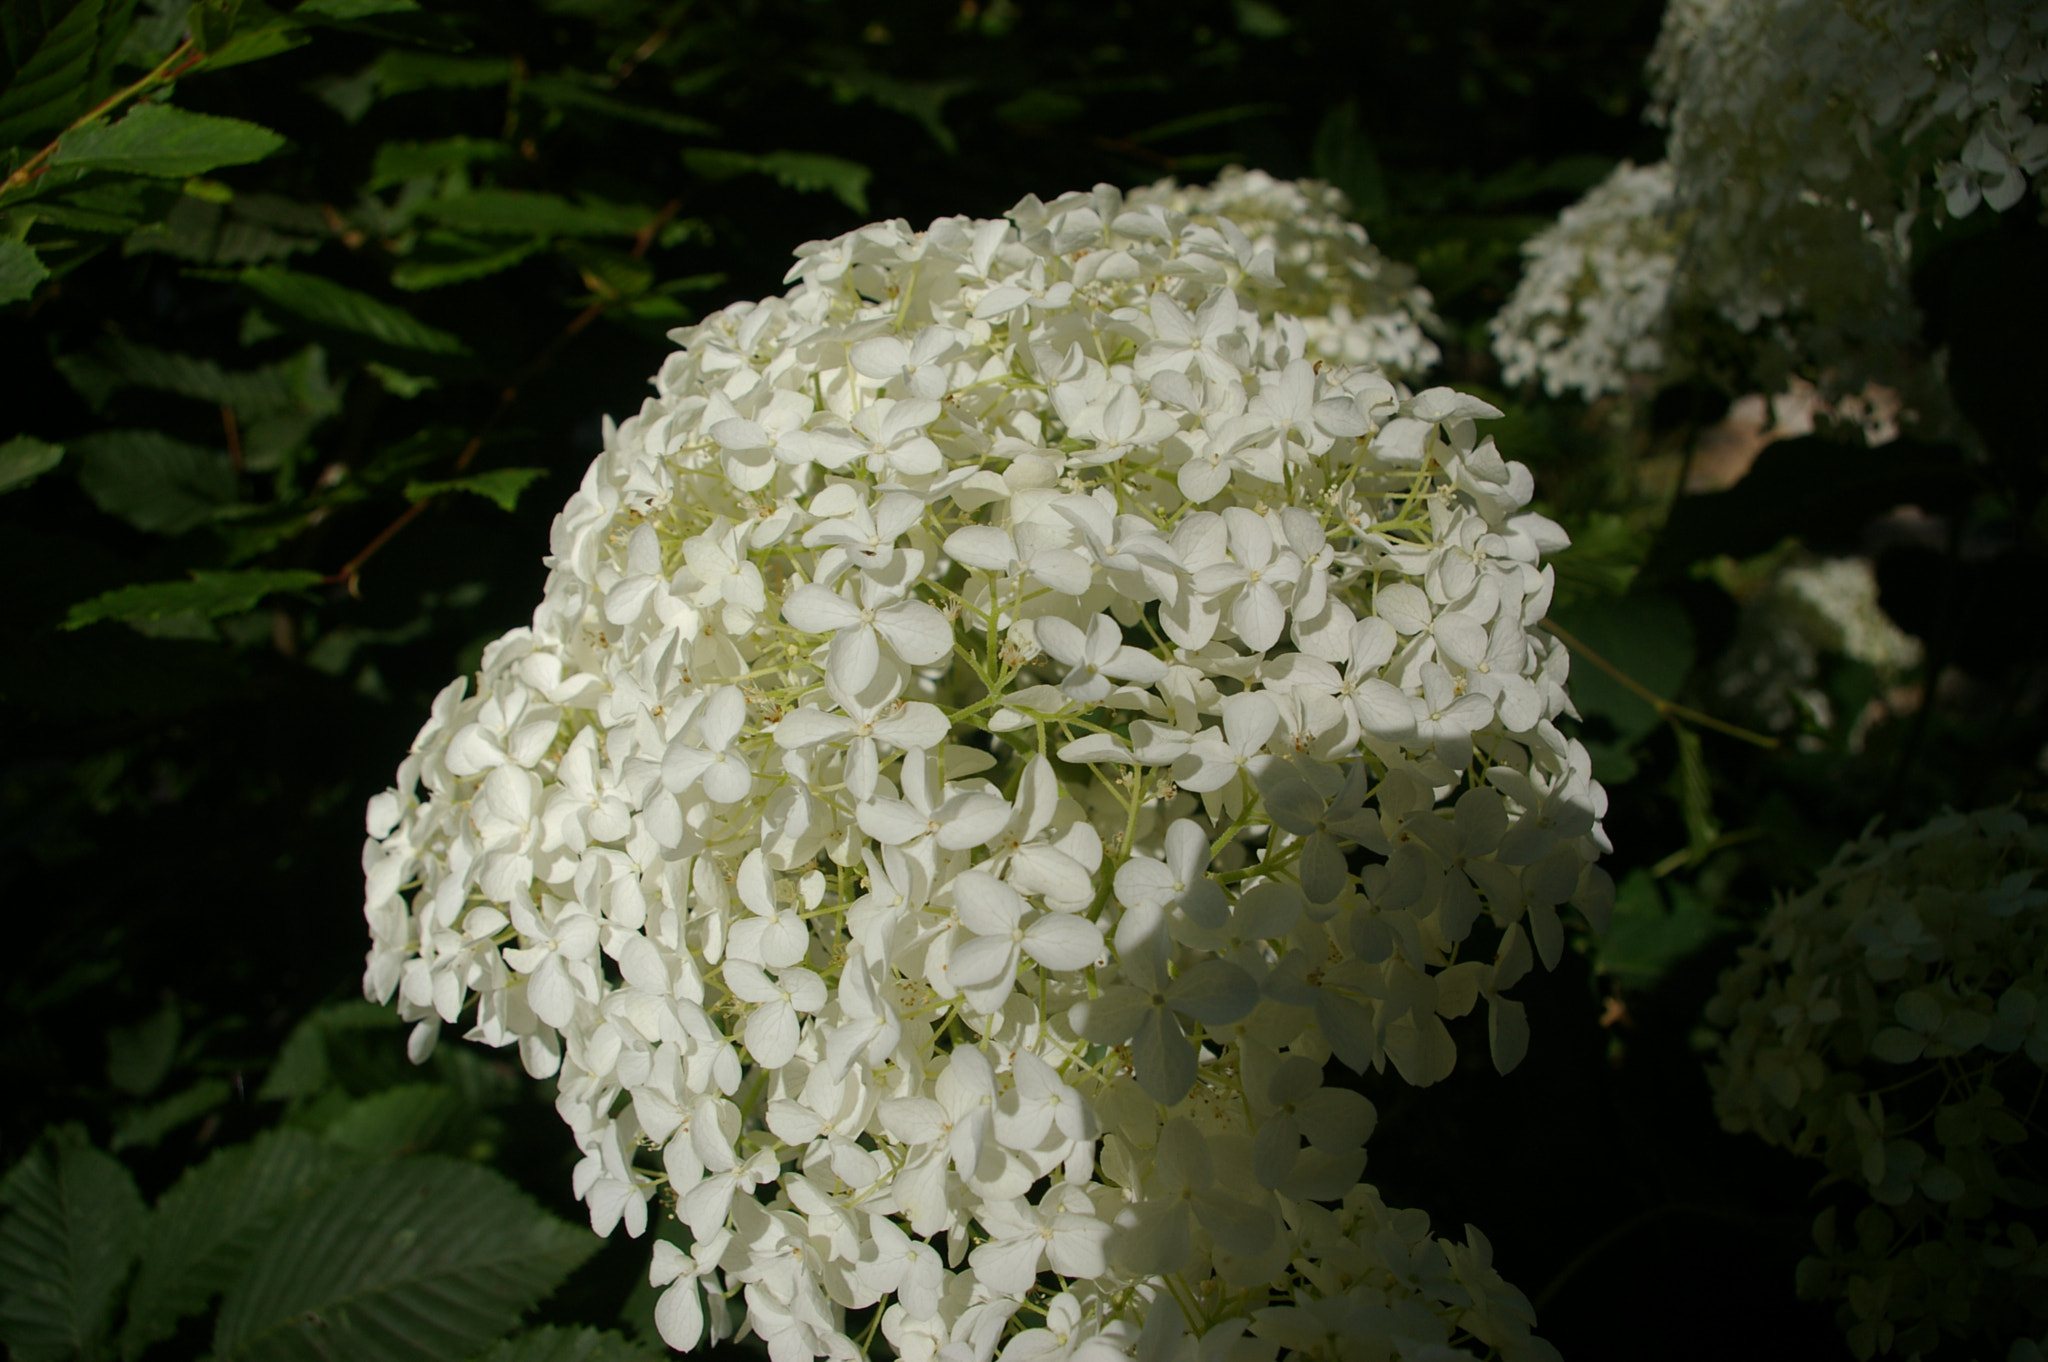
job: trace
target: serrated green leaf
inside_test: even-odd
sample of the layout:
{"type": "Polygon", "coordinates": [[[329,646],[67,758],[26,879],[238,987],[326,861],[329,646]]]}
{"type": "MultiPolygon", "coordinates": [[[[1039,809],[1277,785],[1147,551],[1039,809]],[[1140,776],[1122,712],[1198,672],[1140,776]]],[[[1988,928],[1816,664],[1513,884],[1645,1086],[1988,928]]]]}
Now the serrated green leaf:
{"type": "Polygon", "coordinates": [[[479,1362],[657,1362],[657,1353],[617,1333],[586,1328],[566,1328],[550,1326],[525,1331],[499,1341],[479,1362]]]}
{"type": "Polygon", "coordinates": [[[229,1100],[235,1089],[224,1079],[206,1078],[161,1101],[128,1113],[117,1122],[110,1144],[116,1152],[133,1147],[152,1148],[171,1132],[213,1111],[229,1100]]]}
{"type": "Polygon", "coordinates": [[[559,196],[521,191],[481,189],[420,205],[420,214],[454,230],[496,234],[536,236],[631,235],[653,217],[653,211],[637,207],[579,205],[559,196]]]}
{"type": "Polygon", "coordinates": [[[278,571],[264,570],[218,571],[194,570],[191,581],[140,584],[119,588],[73,606],[62,627],[71,631],[102,620],[147,621],[190,613],[205,619],[246,612],[268,594],[310,588],[322,580],[319,573],[301,570],[278,571]]]}
{"type": "Polygon", "coordinates": [[[399,263],[392,272],[393,286],[408,291],[423,291],[485,277],[515,266],[543,248],[546,242],[536,239],[507,244],[478,242],[446,232],[427,233],[413,256],[399,263]]]}
{"type": "Polygon", "coordinates": [[[116,1159],[93,1147],[76,1131],[49,1131],[0,1184],[0,1339],[19,1362],[53,1362],[99,1351],[108,1331],[119,1292],[134,1254],[147,1211],[130,1175],[116,1159]]]}
{"type": "Polygon", "coordinates": [[[235,501],[237,479],[224,453],[189,444],[153,430],[124,429],[94,433],[74,441],[70,449],[78,465],[79,483],[99,508],[139,528],[153,533],[178,534],[205,522],[235,501]]]}
{"type": "Polygon", "coordinates": [[[358,1099],[326,1125],[322,1135],[331,1142],[366,1157],[383,1158],[422,1153],[443,1153],[463,1158],[491,1135],[491,1122],[455,1092],[442,1084],[420,1083],[403,1085],[358,1099]]]}
{"type": "Polygon", "coordinates": [[[142,1236],[137,1270],[121,1340],[122,1356],[133,1359],[151,1344],[172,1334],[179,1319],[198,1313],[239,1275],[258,1242],[296,1205],[355,1165],[354,1157],[307,1132],[281,1128],[265,1132],[249,1143],[217,1151],[204,1163],[188,1169],[161,1198],[142,1236]]]}
{"type": "Polygon", "coordinates": [[[420,501],[449,492],[465,492],[487,498],[507,512],[514,510],[525,487],[545,475],[547,470],[536,468],[508,468],[446,481],[413,481],[405,486],[405,495],[409,500],[420,501]]]}
{"type": "Polygon", "coordinates": [[[855,212],[867,212],[866,185],[873,174],[867,166],[831,155],[782,150],[756,154],[714,149],[689,149],[684,152],[684,162],[692,172],[714,181],[746,173],[758,173],[771,176],[784,186],[802,192],[830,191],[855,212]]]}
{"type": "Polygon", "coordinates": [[[294,18],[303,19],[321,17],[342,21],[352,21],[390,13],[415,12],[420,8],[415,0],[306,0],[293,11],[294,18]]]}
{"type": "Polygon", "coordinates": [[[185,177],[224,166],[245,164],[266,158],[284,145],[284,137],[266,128],[241,120],[197,113],[160,104],[143,104],[114,124],[83,128],[62,136],[52,165],[165,177],[185,177]]]}
{"type": "Polygon", "coordinates": [[[85,109],[91,85],[92,67],[99,37],[102,0],[78,0],[56,24],[43,33],[35,49],[12,75],[0,97],[0,147],[24,143],[36,135],[63,127],[85,109]]]}
{"type": "MultiPolygon", "coordinates": [[[[1553,612],[1553,618],[1579,642],[1659,697],[1674,696],[1693,665],[1694,648],[1691,625],[1685,611],[1668,597],[1640,590],[1619,598],[1585,600],[1553,612]]],[[[1584,656],[1573,656],[1571,674],[1573,702],[1588,722],[1582,738],[1594,758],[1594,774],[1605,783],[1620,784],[1632,777],[1637,766],[1630,750],[1663,721],[1658,709],[1584,656]]]]}
{"type": "Polygon", "coordinates": [[[0,305],[21,301],[30,297],[41,281],[49,277],[49,271],[32,248],[19,240],[0,240],[0,305]]]}
{"type": "Polygon", "coordinates": [[[536,77],[526,88],[530,94],[554,108],[581,110],[609,118],[648,126],[679,136],[711,136],[718,132],[714,125],[690,116],[635,104],[607,96],[564,73],[536,77]]]}
{"type": "Polygon", "coordinates": [[[501,1335],[598,1247],[596,1236],[549,1215],[503,1177],[474,1165],[435,1156],[422,1156],[362,1168],[317,1193],[261,1243],[247,1271],[228,1292],[218,1318],[213,1347],[219,1362],[311,1362],[343,1356],[357,1362],[439,1362],[469,1356],[501,1335]]]}
{"type": "Polygon", "coordinates": [[[459,136],[426,142],[391,142],[380,145],[374,158],[370,180],[365,187],[373,191],[416,178],[432,176],[479,161],[499,160],[510,153],[503,143],[459,136]]]}
{"type": "Polygon", "coordinates": [[[458,337],[422,322],[403,310],[319,276],[269,267],[242,271],[238,279],[244,286],[274,307],[320,327],[351,333],[390,347],[427,354],[462,355],[469,351],[458,337]]]}
{"type": "Polygon", "coordinates": [[[187,12],[188,28],[195,46],[203,53],[212,54],[217,52],[230,41],[241,6],[241,0],[195,0],[187,12]]]}
{"type": "Polygon", "coordinates": [[[62,357],[58,366],[97,410],[114,392],[133,385],[233,408],[241,419],[252,421],[282,413],[311,413],[326,417],[340,410],[339,396],[327,376],[323,350],[311,345],[286,361],[251,370],[227,371],[211,359],[152,347],[116,337],[104,340],[87,352],[62,357]]]}
{"type": "Polygon", "coordinates": [[[27,436],[18,436],[0,445],[0,493],[27,486],[42,474],[56,468],[64,456],[64,447],[27,436]]]}

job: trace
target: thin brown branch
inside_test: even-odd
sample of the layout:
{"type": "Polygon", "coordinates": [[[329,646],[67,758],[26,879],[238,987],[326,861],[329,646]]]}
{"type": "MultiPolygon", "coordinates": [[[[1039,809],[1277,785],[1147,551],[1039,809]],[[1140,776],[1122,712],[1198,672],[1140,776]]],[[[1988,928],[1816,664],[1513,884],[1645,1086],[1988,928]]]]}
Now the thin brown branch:
{"type": "Polygon", "coordinates": [[[168,83],[205,59],[205,54],[191,51],[193,45],[189,37],[175,49],[153,70],[134,83],[111,94],[75,120],[46,145],[10,174],[0,186],[0,197],[15,190],[43,175],[65,136],[92,123],[128,99],[158,84],[168,83]]]}
{"type": "Polygon", "coordinates": [[[220,408],[227,453],[232,467],[239,476],[244,470],[244,456],[236,414],[231,405],[223,403],[220,408]]]}

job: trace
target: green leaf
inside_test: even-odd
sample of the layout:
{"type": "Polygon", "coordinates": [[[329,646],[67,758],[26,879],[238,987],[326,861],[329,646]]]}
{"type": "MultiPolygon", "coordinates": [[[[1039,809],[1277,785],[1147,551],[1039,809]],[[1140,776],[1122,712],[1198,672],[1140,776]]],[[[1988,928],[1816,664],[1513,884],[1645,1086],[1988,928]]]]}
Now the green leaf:
{"type": "Polygon", "coordinates": [[[146,1096],[160,1086],[167,1075],[175,1057],[182,1028],[179,1009],[174,1002],[167,1003],[154,1014],[134,1026],[110,1028],[107,1033],[108,1058],[107,1079],[117,1091],[136,1097],[146,1096]]]}
{"type": "Polygon", "coordinates": [[[116,1152],[130,1147],[153,1148],[170,1132],[215,1110],[233,1097],[234,1088],[227,1080],[216,1078],[205,1078],[164,1100],[128,1113],[117,1122],[110,1144],[116,1152]]]}
{"type": "Polygon", "coordinates": [[[509,83],[513,73],[512,61],[503,57],[460,57],[395,49],[387,51],[367,68],[374,80],[378,96],[387,97],[428,88],[464,89],[493,87],[509,83]]]}
{"type": "Polygon", "coordinates": [[[407,484],[403,492],[409,500],[420,501],[449,492],[465,492],[488,498],[506,512],[514,510],[520,495],[527,485],[546,475],[547,470],[538,468],[508,468],[446,481],[414,481],[407,484]]]}
{"type": "Polygon", "coordinates": [[[708,136],[717,134],[716,127],[700,119],[664,110],[642,106],[605,95],[567,74],[554,74],[537,77],[526,87],[529,93],[554,108],[581,110],[609,118],[648,126],[679,136],[708,136]]]}
{"type": "Polygon", "coordinates": [[[499,160],[510,153],[503,143],[459,136],[427,142],[389,142],[379,147],[373,162],[371,177],[365,188],[373,191],[413,179],[434,176],[479,161],[499,160]]]}
{"type": "Polygon", "coordinates": [[[1234,9],[1239,30],[1252,37],[1270,39],[1286,36],[1293,31],[1292,22],[1276,8],[1259,0],[1235,0],[1234,9]]]}
{"type": "Polygon", "coordinates": [[[566,1328],[549,1326],[525,1331],[500,1341],[482,1357],[481,1362],[656,1362],[659,1354],[614,1332],[583,1328],[566,1328]]]}
{"type": "Polygon", "coordinates": [[[238,278],[245,287],[273,306],[323,328],[350,333],[393,348],[426,354],[459,355],[469,352],[458,337],[425,324],[403,310],[322,277],[271,267],[244,270],[238,278]]]}
{"type": "Polygon", "coordinates": [[[1732,927],[1729,922],[1713,913],[1705,897],[1680,881],[1659,882],[1648,870],[1637,869],[1619,885],[1608,931],[1594,941],[1593,952],[1596,970],[1635,990],[1652,988],[1674,966],[1732,927]]]}
{"type": "Polygon", "coordinates": [[[63,135],[51,164],[164,177],[190,177],[223,166],[244,164],[263,159],[283,146],[285,139],[273,131],[245,121],[192,112],[160,104],[142,104],[116,123],[84,128],[63,135]]]}
{"type": "Polygon", "coordinates": [[[480,1146],[488,1148],[492,1124],[459,1094],[442,1084],[417,1083],[401,1085],[357,1100],[328,1123],[322,1134],[331,1142],[366,1157],[383,1158],[422,1153],[443,1153],[467,1158],[480,1146]]]}
{"type": "Polygon", "coordinates": [[[130,1174],[117,1160],[90,1145],[77,1131],[55,1130],[46,1134],[0,1184],[0,1289],[0,1335],[18,1362],[50,1362],[100,1351],[147,1212],[130,1174]]]}
{"type": "Polygon", "coordinates": [[[1166,121],[1130,134],[1125,140],[1139,144],[1165,140],[1190,132],[1285,112],[1287,105],[1272,102],[1242,104],[1202,112],[1166,121]]]}
{"type": "Polygon", "coordinates": [[[485,277],[513,267],[544,248],[546,242],[540,238],[509,243],[477,241],[448,232],[427,232],[413,255],[394,267],[391,278],[393,286],[406,291],[423,291],[485,277]]]}
{"type": "Polygon", "coordinates": [[[303,19],[319,17],[342,21],[353,21],[387,14],[419,11],[417,0],[306,0],[293,11],[294,18],[303,19]]]}
{"type": "Polygon", "coordinates": [[[93,60],[98,45],[101,0],[78,0],[56,24],[41,35],[34,50],[13,74],[0,97],[0,147],[25,143],[37,134],[63,127],[85,108],[91,84],[93,60]]]}
{"type": "Polygon", "coordinates": [[[866,185],[873,174],[868,167],[842,158],[818,153],[779,151],[755,154],[713,149],[688,149],[683,154],[687,168],[706,179],[719,180],[750,172],[768,175],[787,187],[801,192],[830,191],[855,212],[867,212],[866,185]]]}
{"type": "Polygon", "coordinates": [[[220,1150],[202,1164],[188,1169],[160,1200],[141,1238],[139,1263],[121,1339],[123,1357],[134,1358],[149,1345],[172,1334],[179,1319],[202,1311],[213,1297],[231,1286],[260,1240],[294,1207],[354,1165],[353,1157],[306,1132],[282,1128],[262,1133],[253,1142],[220,1150]]]}
{"type": "Polygon", "coordinates": [[[422,204],[419,213],[458,231],[531,236],[632,235],[653,218],[652,211],[636,206],[580,205],[555,195],[507,190],[481,189],[422,204]]]}
{"type": "Polygon", "coordinates": [[[153,430],[121,429],[87,435],[71,444],[81,486],[100,509],[150,533],[179,534],[207,521],[236,499],[236,478],[224,453],[189,444],[153,430]]]}
{"type": "Polygon", "coordinates": [[[64,456],[64,447],[24,435],[15,437],[0,445],[0,493],[27,486],[42,474],[56,468],[64,456]]]}
{"type": "Polygon", "coordinates": [[[337,1357],[359,1362],[445,1362],[470,1355],[498,1337],[592,1253],[601,1242],[586,1230],[550,1216],[501,1176],[471,1164],[432,1155],[363,1168],[317,1193],[264,1241],[220,1308],[213,1346],[219,1362],[314,1362],[337,1357]]]}
{"type": "Polygon", "coordinates": [[[950,99],[973,88],[974,82],[962,79],[934,81],[909,81],[872,71],[846,70],[813,73],[806,78],[813,84],[830,86],[835,99],[842,104],[863,100],[916,119],[949,156],[958,150],[955,137],[942,120],[942,108],[950,99]]]}
{"type": "Polygon", "coordinates": [[[139,584],[115,589],[73,607],[62,627],[71,631],[102,620],[149,621],[189,613],[208,619],[252,610],[263,597],[276,592],[302,590],[321,583],[321,574],[303,570],[276,571],[266,570],[212,571],[194,570],[191,581],[139,584]]]}
{"type": "MultiPolygon", "coordinates": [[[[1691,668],[1694,652],[1691,624],[1683,609],[1668,597],[1648,592],[1636,592],[1618,598],[1585,600],[1552,613],[1557,622],[1579,642],[1656,695],[1668,699],[1674,696],[1691,668]]],[[[1573,702],[1588,722],[1580,735],[1594,758],[1596,777],[1610,784],[1626,783],[1636,769],[1630,750],[1663,721],[1657,709],[1583,655],[1573,656],[1571,670],[1573,702]]]]}
{"type": "Polygon", "coordinates": [[[358,999],[317,1009],[302,1020],[289,1035],[258,1094],[258,1100],[289,1100],[313,1097],[328,1088],[333,1078],[328,1041],[332,1033],[395,1027],[400,1023],[393,1009],[358,999]]]}
{"type": "Polygon", "coordinates": [[[1676,775],[1681,812],[1687,830],[1690,859],[1695,862],[1704,857],[1720,835],[1720,828],[1713,815],[1712,787],[1699,736],[1692,728],[1675,720],[1671,724],[1678,745],[1679,763],[1676,775]]]}
{"type": "Polygon", "coordinates": [[[34,290],[50,273],[34,250],[21,241],[0,239],[0,305],[24,300],[32,296],[34,290]]]}
{"type": "Polygon", "coordinates": [[[228,43],[233,34],[235,23],[241,9],[241,0],[195,0],[187,13],[188,27],[195,45],[203,53],[214,54],[228,43]]]}
{"type": "Polygon", "coordinates": [[[149,346],[111,336],[87,351],[60,358],[58,367],[97,411],[115,391],[131,386],[153,389],[210,404],[232,407],[243,420],[256,420],[283,413],[335,414],[341,399],[326,375],[324,351],[310,345],[288,360],[252,370],[231,371],[206,358],[149,346]]]}

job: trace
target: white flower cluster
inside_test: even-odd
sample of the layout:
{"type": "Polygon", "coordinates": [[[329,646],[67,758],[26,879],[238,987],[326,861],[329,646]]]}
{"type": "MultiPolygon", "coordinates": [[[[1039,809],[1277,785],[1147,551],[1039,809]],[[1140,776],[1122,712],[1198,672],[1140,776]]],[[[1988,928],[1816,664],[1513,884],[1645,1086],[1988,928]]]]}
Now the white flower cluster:
{"type": "Polygon", "coordinates": [[[1875,572],[1869,558],[1792,559],[1777,569],[1744,604],[1737,636],[1717,670],[1716,691],[1754,715],[1766,728],[1779,731],[1795,726],[1803,713],[1821,728],[1831,728],[1837,716],[1820,682],[1822,655],[1835,654],[1870,667],[1884,683],[1893,681],[1922,661],[1923,644],[1903,631],[1882,609],[1875,572]]]}
{"type": "Polygon", "coordinates": [[[1910,232],[1931,174],[1948,214],[1962,217],[1982,202],[2001,212],[2024,197],[2028,177],[2048,165],[2048,125],[2034,123],[2048,79],[2048,9],[2022,0],[1674,0],[1650,63],[1669,130],[1667,152],[1675,172],[1677,208],[1689,221],[1681,256],[1682,285],[1745,330],[1796,313],[1798,357],[1835,368],[1852,388],[1892,351],[1911,344],[1917,321],[1903,276],[1910,232]]]}
{"type": "Polygon", "coordinates": [[[1856,1355],[1927,1353],[1943,1333],[1987,1332],[2000,1346],[2022,1331],[2037,1335],[2048,1321],[2018,1310],[2029,1299],[2039,1305],[2048,1256],[2038,1245],[2038,1213],[2048,1189],[2027,1179],[2028,1164],[2039,1167],[2028,1129],[2048,1070],[2048,891],[2034,884],[2048,864],[2048,833],[2008,808],[1948,816],[1891,839],[1868,837],[1845,847],[1812,890],[1775,905],[1708,1007],[1708,1021],[1725,1032],[1709,1072],[1722,1124],[1825,1162],[1830,1179],[1858,1189],[1866,1200],[1850,1234],[1838,1233],[1832,1210],[1816,1226],[1818,1253],[1800,1266],[1802,1294],[1841,1300],[1840,1315],[1856,1355]]]}
{"type": "Polygon", "coordinates": [[[1510,385],[1537,379],[1551,397],[1576,389],[1587,401],[1626,389],[1630,375],[1659,373],[1665,366],[1664,332],[1676,264],[1677,231],[1672,217],[1673,177],[1668,163],[1639,168],[1624,161],[1600,184],[1522,247],[1527,261],[1523,277],[1501,312],[1489,324],[1495,354],[1510,385]]]}
{"type": "Polygon", "coordinates": [[[878,224],[800,250],[792,292],[682,329],[642,411],[617,426],[554,526],[546,595],[532,622],[488,648],[476,686],[450,684],[367,824],[368,996],[398,1000],[420,1058],[445,1022],[557,1079],[559,1110],[585,1155],[574,1182],[597,1230],[641,1233],[657,1196],[687,1227],[687,1247],[656,1245],[660,1328],[679,1349],[750,1327],[777,1360],[860,1357],[876,1331],[913,1360],[1301,1359],[1554,1357],[1481,1236],[1433,1240],[1420,1212],[1387,1210],[1360,1178],[1375,1111],[1327,1062],[1435,1083],[1459,1058],[1447,1022],[1487,1003],[1492,1061],[1508,1070],[1528,1043],[1514,982],[1560,955],[1565,902],[1605,921],[1604,797],[1581,745],[1560,735],[1568,654],[1542,631],[1561,532],[1527,506],[1531,476],[1475,430],[1492,408],[1443,387],[1412,395],[1375,371],[1313,363],[1304,322],[1247,311],[1231,281],[1279,290],[1273,257],[1233,222],[1129,203],[1109,187],[1018,205],[1005,220],[878,224]]]}
{"type": "Polygon", "coordinates": [[[1231,167],[1213,185],[1182,187],[1169,178],[1130,194],[1131,207],[1161,206],[1208,227],[1225,218],[1235,223],[1261,252],[1271,252],[1273,281],[1231,281],[1243,301],[1267,317],[1283,311],[1301,318],[1312,359],[1357,366],[1375,366],[1399,378],[1417,377],[1437,365],[1442,354],[1427,332],[1440,328],[1429,291],[1418,284],[1413,267],[1386,259],[1351,216],[1345,194],[1322,181],[1279,181],[1264,172],[1231,167]]]}

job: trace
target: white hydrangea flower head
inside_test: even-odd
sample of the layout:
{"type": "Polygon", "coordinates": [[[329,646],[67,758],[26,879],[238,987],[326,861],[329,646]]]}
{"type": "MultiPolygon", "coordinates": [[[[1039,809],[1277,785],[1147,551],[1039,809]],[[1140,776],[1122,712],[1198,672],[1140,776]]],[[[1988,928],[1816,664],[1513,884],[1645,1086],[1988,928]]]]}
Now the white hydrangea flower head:
{"type": "Polygon", "coordinates": [[[1948,814],[1890,839],[1869,836],[1846,845],[1813,889],[1775,905],[1708,1007],[1708,1021],[1723,1032],[1709,1073],[1723,1126],[1822,1160],[1830,1181],[1851,1189],[1852,1227],[1838,1227],[1833,1207],[1816,1224],[1817,1253],[1799,1268],[1803,1296],[1841,1301],[1839,1315],[1856,1355],[1930,1353],[1946,1327],[2017,1324],[2047,1265],[2026,1207],[2039,1204],[2022,1180],[2039,1161],[2025,1120],[2048,1075],[2048,889],[2035,885],[2048,863],[2048,831],[2008,807],[1968,815],[1948,814]]]}
{"type": "Polygon", "coordinates": [[[1131,206],[1161,205],[1208,227],[1229,220],[1251,240],[1254,264],[1245,279],[1231,281],[1245,303],[1267,318],[1281,311],[1298,315],[1306,328],[1309,354],[1316,360],[1381,369],[1398,378],[1417,378],[1436,366],[1442,355],[1429,333],[1442,330],[1429,291],[1417,282],[1415,269],[1384,256],[1350,214],[1351,206],[1343,192],[1324,182],[1278,180],[1262,171],[1230,167],[1210,186],[1181,186],[1170,178],[1131,193],[1131,206]]]}
{"type": "Polygon", "coordinates": [[[1665,369],[1669,302],[1677,265],[1672,170],[1667,162],[1640,168],[1625,161],[1550,226],[1524,244],[1525,272],[1504,308],[1489,322],[1493,348],[1509,384],[1538,381],[1553,398],[1574,390],[1587,401],[1627,390],[1631,375],[1657,375],[1665,369]]]}
{"type": "Polygon", "coordinates": [[[1353,1358],[1361,1336],[1387,1357],[1548,1359],[1527,1301],[1493,1271],[1485,1238],[1433,1239],[1420,1212],[1388,1211],[1359,1179],[1375,1111],[1327,1062],[1435,1083],[1459,1058],[1446,1023],[1486,1003],[1492,1062],[1511,1069],[1529,1041],[1514,983],[1561,953],[1564,904],[1604,920],[1604,797],[1582,745],[1560,734],[1569,656],[1542,630],[1560,530],[1528,510],[1532,478],[1478,431],[1495,409],[1444,387],[1413,393],[1374,369],[1315,363],[1301,310],[1251,311],[1234,287],[1265,272],[1248,231],[1103,188],[1020,204],[1003,220],[880,223],[800,249],[786,296],[732,306],[680,331],[641,411],[617,425],[552,529],[549,582],[532,622],[489,647],[476,680],[450,684],[367,823],[368,993],[415,1021],[415,1058],[451,1023],[558,1082],[558,1109],[584,1155],[573,1184],[600,1233],[672,1210],[689,1236],[654,1259],[662,1333],[677,1348],[751,1329],[777,1360],[857,1357],[861,1328],[913,1359],[1197,1357],[1353,1358]]]}
{"type": "Polygon", "coordinates": [[[2048,161],[2048,125],[2038,121],[2048,77],[2048,9],[2019,0],[1673,0],[1651,61],[1686,235],[1679,254],[1683,287],[1747,332],[1770,323],[1797,360],[1832,369],[1851,390],[1868,376],[1898,382],[1919,323],[1905,283],[1909,232],[1932,192],[1949,216],[2013,208],[2048,161]]]}

